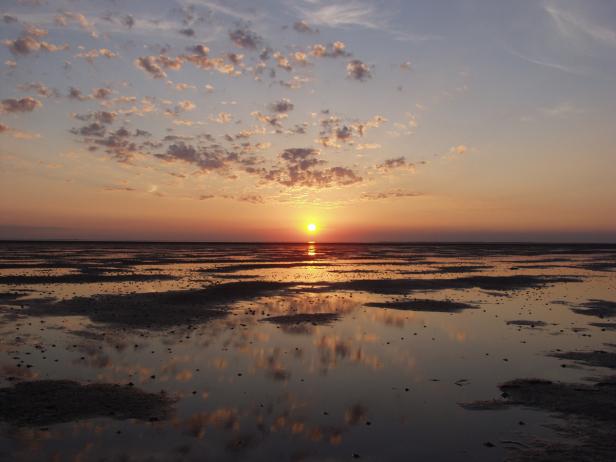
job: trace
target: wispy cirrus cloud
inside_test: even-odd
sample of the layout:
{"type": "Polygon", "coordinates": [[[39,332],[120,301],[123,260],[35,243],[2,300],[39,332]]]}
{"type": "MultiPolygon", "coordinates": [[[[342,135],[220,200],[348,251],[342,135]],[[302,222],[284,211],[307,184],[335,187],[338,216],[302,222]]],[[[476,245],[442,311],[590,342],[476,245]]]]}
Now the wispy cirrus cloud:
{"type": "Polygon", "coordinates": [[[558,29],[563,35],[574,39],[581,36],[600,42],[606,45],[616,47],[616,30],[593,22],[582,15],[557,7],[553,2],[544,6],[544,9],[555,23],[558,29]]]}
{"type": "Polygon", "coordinates": [[[511,54],[521,59],[530,63],[553,69],[561,71],[567,73],[577,75],[583,75],[587,73],[580,69],[575,68],[551,61],[541,57],[535,57],[526,55],[510,48],[506,50],[511,54]]]}
{"type": "Polygon", "coordinates": [[[378,29],[385,28],[389,23],[376,8],[375,5],[358,1],[352,0],[345,2],[338,2],[334,4],[330,2],[324,3],[317,1],[306,2],[306,6],[295,6],[305,22],[317,25],[331,27],[359,26],[371,29],[378,29]]]}
{"type": "Polygon", "coordinates": [[[384,9],[377,4],[356,0],[349,0],[345,2],[327,2],[320,0],[305,0],[303,5],[293,5],[294,10],[299,14],[302,22],[331,28],[350,27],[361,27],[374,30],[381,30],[391,35],[394,39],[402,41],[423,41],[443,38],[441,36],[429,34],[418,34],[410,31],[400,30],[392,25],[392,14],[387,15],[383,13],[384,9]]]}

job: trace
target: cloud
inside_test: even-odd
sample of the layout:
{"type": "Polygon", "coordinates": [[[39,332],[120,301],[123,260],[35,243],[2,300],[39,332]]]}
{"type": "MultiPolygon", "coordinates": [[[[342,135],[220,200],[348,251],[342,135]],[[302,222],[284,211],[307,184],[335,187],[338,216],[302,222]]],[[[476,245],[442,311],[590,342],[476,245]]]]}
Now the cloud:
{"type": "Polygon", "coordinates": [[[319,137],[316,141],[324,147],[340,148],[342,143],[351,145],[356,144],[355,137],[363,137],[369,128],[377,128],[387,121],[385,117],[377,115],[366,121],[351,121],[344,123],[338,116],[328,116],[320,121],[321,129],[319,137]]]}
{"type": "Polygon", "coordinates": [[[55,89],[51,89],[42,83],[38,82],[29,83],[21,84],[17,86],[18,90],[25,92],[35,91],[39,96],[48,98],[51,97],[59,97],[59,92],[55,89]]]}
{"type": "Polygon", "coordinates": [[[421,41],[441,39],[441,36],[426,34],[417,34],[407,31],[398,30],[391,23],[391,14],[384,14],[385,9],[380,7],[375,4],[354,0],[331,2],[320,0],[308,0],[309,6],[304,7],[300,6],[294,7],[302,19],[308,23],[332,28],[349,27],[360,27],[375,30],[379,30],[390,35],[396,40],[405,41],[421,41]]]}
{"type": "Polygon", "coordinates": [[[134,26],[135,22],[134,17],[131,15],[130,14],[123,16],[121,19],[121,23],[130,29],[134,26]]]}
{"type": "Polygon", "coordinates": [[[365,150],[380,149],[381,147],[381,145],[376,143],[367,143],[365,144],[356,144],[355,147],[358,150],[365,150]]]}
{"type": "Polygon", "coordinates": [[[292,67],[288,58],[283,55],[282,53],[278,52],[274,52],[272,56],[273,58],[276,62],[277,67],[287,71],[292,71],[292,67]]]}
{"type": "Polygon", "coordinates": [[[452,146],[449,151],[451,154],[462,155],[466,154],[468,151],[468,147],[465,145],[461,144],[456,146],[452,146]]]}
{"type": "Polygon", "coordinates": [[[407,120],[403,122],[398,122],[394,123],[394,127],[403,133],[397,132],[391,132],[391,134],[398,136],[401,134],[407,135],[411,135],[418,126],[417,117],[413,114],[409,112],[406,112],[405,115],[407,118],[407,120]]]}
{"type": "Polygon", "coordinates": [[[361,197],[367,200],[378,200],[394,198],[417,197],[424,196],[423,193],[409,191],[399,190],[393,190],[395,191],[379,192],[373,192],[375,193],[367,192],[362,194],[361,197]]]}
{"type": "Polygon", "coordinates": [[[253,204],[260,204],[264,203],[264,200],[262,196],[258,195],[253,195],[249,194],[247,195],[241,195],[236,197],[236,200],[253,204]]]}
{"type": "Polygon", "coordinates": [[[120,191],[125,192],[133,192],[137,191],[135,188],[127,186],[107,186],[103,187],[104,191],[116,192],[120,191]]]}
{"type": "Polygon", "coordinates": [[[226,124],[231,122],[233,118],[231,114],[226,112],[219,112],[215,117],[213,116],[209,116],[209,120],[216,123],[221,124],[226,124]]]}
{"type": "Polygon", "coordinates": [[[299,33],[312,34],[318,33],[318,29],[314,29],[308,25],[305,21],[301,20],[303,21],[297,21],[293,24],[293,28],[295,31],[299,33]]]}
{"type": "Polygon", "coordinates": [[[512,49],[507,49],[508,52],[513,55],[528,62],[542,66],[554,69],[571,74],[578,75],[583,75],[587,73],[580,69],[574,68],[564,65],[557,63],[541,57],[534,57],[528,56],[517,51],[512,49]]]}
{"type": "Polygon", "coordinates": [[[154,78],[159,79],[166,78],[165,69],[180,70],[183,64],[183,61],[181,57],[171,58],[162,54],[158,56],[154,55],[139,57],[134,61],[135,66],[150,74],[154,78]]]}
{"type": "Polygon", "coordinates": [[[196,107],[196,106],[192,101],[188,100],[183,100],[178,103],[177,107],[181,108],[182,111],[191,111],[197,108],[196,107]]]}
{"type": "Polygon", "coordinates": [[[140,140],[147,138],[151,135],[146,131],[138,129],[131,131],[124,127],[121,127],[113,131],[108,131],[107,122],[105,119],[109,115],[93,112],[91,116],[78,116],[78,120],[98,120],[80,127],[72,128],[70,132],[75,135],[82,137],[82,141],[89,145],[88,150],[93,152],[101,149],[116,161],[123,163],[131,163],[133,159],[143,151],[150,143],[141,143],[140,140]]]}
{"type": "Polygon", "coordinates": [[[66,26],[70,22],[77,22],[82,28],[87,29],[92,29],[93,25],[83,14],[69,11],[65,11],[60,13],[55,16],[54,21],[57,26],[66,26]]]}
{"type": "Polygon", "coordinates": [[[157,79],[167,78],[166,69],[180,70],[186,61],[201,69],[209,70],[212,69],[224,74],[232,74],[235,70],[235,65],[241,65],[240,61],[242,56],[234,53],[228,53],[223,57],[209,57],[209,48],[202,44],[198,44],[187,49],[191,54],[183,54],[172,58],[164,54],[138,57],[134,62],[135,66],[157,79]]]}
{"type": "Polygon", "coordinates": [[[74,56],[77,58],[84,59],[92,64],[96,59],[100,57],[104,57],[108,59],[117,58],[118,54],[106,48],[101,48],[99,49],[94,49],[87,51],[81,52],[74,56]]]}
{"type": "Polygon", "coordinates": [[[386,160],[382,163],[377,165],[377,170],[384,172],[390,172],[396,170],[405,170],[413,172],[415,171],[415,164],[407,162],[405,157],[401,156],[401,157],[389,159],[386,160]]]}
{"type": "Polygon", "coordinates": [[[95,121],[101,124],[106,124],[108,125],[113,124],[117,116],[117,112],[107,111],[98,111],[85,114],[79,114],[75,115],[75,118],[82,121],[95,121]]]}
{"type": "Polygon", "coordinates": [[[1,42],[15,55],[26,55],[40,51],[51,52],[55,52],[68,50],[69,48],[68,44],[57,45],[40,40],[37,36],[31,35],[24,35],[14,40],[5,40],[1,42]]]}
{"type": "Polygon", "coordinates": [[[74,99],[80,101],[84,101],[90,98],[88,96],[83,94],[80,90],[74,87],[70,87],[69,89],[68,96],[69,99],[74,99]]]}
{"type": "Polygon", "coordinates": [[[193,37],[195,34],[195,32],[193,28],[186,28],[178,30],[179,33],[188,37],[193,37]]]}
{"type": "Polygon", "coordinates": [[[340,41],[336,41],[327,45],[319,44],[314,44],[309,50],[309,54],[315,57],[335,58],[342,57],[348,57],[352,55],[346,51],[346,44],[340,41]]]}
{"type": "Polygon", "coordinates": [[[67,96],[70,99],[81,101],[86,101],[94,99],[103,100],[100,104],[107,105],[111,105],[118,100],[109,100],[109,96],[114,92],[110,89],[105,87],[93,88],[90,95],[86,95],[80,90],[74,87],[70,87],[67,96]]]}
{"type": "Polygon", "coordinates": [[[137,154],[141,153],[142,147],[133,140],[136,138],[149,136],[147,132],[140,130],[136,130],[132,132],[123,127],[122,127],[110,133],[105,137],[94,140],[95,143],[103,148],[106,153],[119,162],[126,163],[130,163],[137,154]]]}
{"type": "Polygon", "coordinates": [[[19,99],[9,98],[1,101],[0,112],[11,113],[31,112],[38,108],[42,106],[41,101],[31,97],[26,97],[19,99]]]}
{"type": "Polygon", "coordinates": [[[260,204],[264,203],[263,197],[259,195],[249,194],[235,196],[227,194],[218,195],[214,194],[203,194],[198,197],[198,200],[206,200],[218,198],[236,200],[241,202],[245,202],[253,204],[260,204]]]}
{"type": "Polygon", "coordinates": [[[196,86],[194,85],[183,83],[176,83],[174,86],[175,89],[179,91],[183,91],[191,89],[193,90],[196,89],[196,86]]]}
{"type": "Polygon", "coordinates": [[[363,81],[370,79],[372,76],[369,66],[358,59],[355,59],[348,62],[346,67],[347,73],[347,77],[352,80],[363,81]]]}
{"type": "Polygon", "coordinates": [[[227,53],[227,58],[232,64],[240,66],[242,65],[244,56],[243,54],[233,53],[227,53]]]}
{"type": "Polygon", "coordinates": [[[286,81],[280,80],[277,82],[282,86],[294,90],[302,88],[302,87],[311,80],[307,77],[299,76],[295,74],[292,78],[286,81]]]}
{"type": "Polygon", "coordinates": [[[225,166],[224,157],[217,152],[203,151],[199,151],[193,146],[182,143],[173,144],[169,146],[165,154],[156,155],[160,158],[167,161],[181,161],[197,165],[201,170],[208,171],[219,169],[225,166]]]}
{"type": "Polygon", "coordinates": [[[288,117],[288,114],[284,113],[280,113],[272,115],[263,114],[259,111],[251,111],[251,116],[262,122],[270,125],[276,127],[282,127],[280,122],[288,117]]]}
{"type": "Polygon", "coordinates": [[[85,137],[104,137],[106,132],[106,127],[102,123],[94,122],[87,125],[77,128],[72,128],[70,131],[71,133],[85,137]]]}
{"type": "Polygon", "coordinates": [[[241,65],[241,59],[244,56],[233,53],[227,53],[225,57],[209,57],[209,48],[203,45],[197,45],[187,49],[193,54],[185,54],[175,58],[177,59],[188,62],[201,69],[208,70],[215,70],[223,74],[232,74],[235,70],[235,65],[241,65]]]}
{"type": "Polygon", "coordinates": [[[246,170],[254,171],[255,166],[261,161],[253,155],[243,155],[235,151],[229,150],[218,144],[213,144],[206,146],[197,146],[180,141],[168,146],[166,152],[161,154],[155,154],[156,157],[167,162],[183,162],[197,166],[201,172],[211,172],[215,171],[223,175],[231,176],[231,168],[236,167],[246,170]]]}
{"type": "Polygon", "coordinates": [[[9,135],[17,139],[27,140],[40,138],[40,134],[25,131],[21,131],[10,127],[4,124],[0,123],[0,135],[5,135],[3,134],[9,135]]]}
{"type": "Polygon", "coordinates": [[[238,47],[247,49],[254,50],[262,43],[262,38],[255,33],[250,30],[246,28],[239,28],[229,31],[229,37],[232,42],[238,47]]]}
{"type": "Polygon", "coordinates": [[[318,150],[310,148],[290,148],[283,151],[279,156],[280,160],[279,164],[270,170],[261,172],[261,175],[264,180],[277,183],[285,186],[292,187],[326,188],[336,186],[344,186],[354,184],[362,181],[362,178],[357,175],[353,170],[345,167],[336,167],[324,168],[326,162],[320,159],[318,150]]]}
{"type": "Polygon", "coordinates": [[[541,113],[548,117],[560,118],[564,118],[570,115],[583,113],[584,112],[570,103],[566,102],[550,107],[545,107],[540,109],[541,113]]]}
{"type": "Polygon", "coordinates": [[[104,87],[99,87],[101,88],[94,88],[91,96],[96,99],[106,99],[112,94],[112,90],[108,88],[104,87]]]}
{"type": "Polygon", "coordinates": [[[294,106],[292,102],[288,99],[284,98],[280,100],[275,102],[270,105],[270,109],[272,112],[279,113],[287,113],[292,110],[293,110],[294,106]]]}

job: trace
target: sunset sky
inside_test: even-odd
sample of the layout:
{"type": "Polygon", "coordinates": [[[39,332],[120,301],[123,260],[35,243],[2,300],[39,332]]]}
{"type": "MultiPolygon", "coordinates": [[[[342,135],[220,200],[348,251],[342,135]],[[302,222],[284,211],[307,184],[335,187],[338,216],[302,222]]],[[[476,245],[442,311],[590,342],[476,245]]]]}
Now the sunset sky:
{"type": "Polygon", "coordinates": [[[616,2],[601,0],[547,0],[371,1],[367,0],[195,1],[83,1],[0,1],[0,239],[106,239],[260,241],[300,241],[308,239],[307,224],[317,224],[316,241],[526,240],[547,241],[616,241],[616,2]]]}

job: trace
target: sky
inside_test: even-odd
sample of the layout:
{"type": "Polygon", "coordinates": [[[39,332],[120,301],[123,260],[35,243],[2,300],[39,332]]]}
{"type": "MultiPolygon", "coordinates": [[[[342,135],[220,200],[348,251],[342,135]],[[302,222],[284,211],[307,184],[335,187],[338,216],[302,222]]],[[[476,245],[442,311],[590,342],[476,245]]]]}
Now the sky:
{"type": "Polygon", "coordinates": [[[419,1],[323,0],[239,1],[1,0],[0,13],[0,239],[42,239],[214,241],[516,241],[616,241],[616,2],[605,0],[493,0],[419,1]],[[306,233],[309,223],[317,225],[316,234],[306,233]]]}

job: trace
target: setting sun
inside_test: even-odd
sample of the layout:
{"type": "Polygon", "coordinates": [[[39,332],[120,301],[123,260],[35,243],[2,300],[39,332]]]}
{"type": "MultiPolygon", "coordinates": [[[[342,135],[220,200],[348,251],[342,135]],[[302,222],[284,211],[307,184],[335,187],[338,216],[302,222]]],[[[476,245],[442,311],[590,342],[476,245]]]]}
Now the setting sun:
{"type": "Polygon", "coordinates": [[[307,228],[308,232],[312,233],[316,232],[317,228],[316,224],[312,223],[311,223],[307,225],[307,228]]]}

